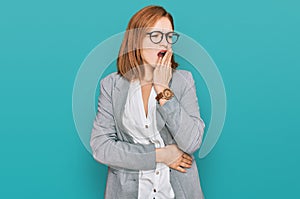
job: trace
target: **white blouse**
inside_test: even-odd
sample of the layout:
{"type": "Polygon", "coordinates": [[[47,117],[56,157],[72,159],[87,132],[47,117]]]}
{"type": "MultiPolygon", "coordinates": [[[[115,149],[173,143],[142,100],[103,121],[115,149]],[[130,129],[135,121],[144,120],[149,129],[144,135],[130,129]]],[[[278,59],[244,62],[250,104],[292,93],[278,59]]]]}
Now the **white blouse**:
{"type": "MultiPolygon", "coordinates": [[[[142,97],[141,85],[139,81],[132,81],[130,85],[128,92],[127,100],[125,106],[123,117],[122,116],[123,123],[128,132],[133,138],[134,142],[144,144],[154,143],[156,148],[165,147],[164,143],[157,129],[156,122],[156,93],[152,85],[151,91],[148,102],[148,114],[146,118],[142,97]]],[[[138,199],[171,199],[176,198],[170,182],[170,176],[169,167],[163,163],[156,163],[156,170],[139,170],[139,184],[138,199]]]]}

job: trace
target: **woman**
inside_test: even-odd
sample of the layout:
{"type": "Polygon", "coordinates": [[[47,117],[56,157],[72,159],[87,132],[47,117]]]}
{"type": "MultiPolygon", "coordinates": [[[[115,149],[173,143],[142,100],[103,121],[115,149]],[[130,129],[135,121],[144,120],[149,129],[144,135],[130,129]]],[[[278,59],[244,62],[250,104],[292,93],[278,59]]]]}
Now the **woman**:
{"type": "Polygon", "coordinates": [[[118,68],[118,73],[112,73],[100,81],[101,91],[98,102],[98,111],[94,123],[90,143],[95,160],[108,166],[108,171],[105,198],[109,199],[158,198],[199,199],[204,198],[201,187],[196,163],[193,159],[193,154],[201,145],[205,125],[200,115],[193,78],[190,72],[182,70],[176,70],[177,64],[174,59],[171,48],[179,38],[179,34],[174,32],[174,25],[172,16],[163,8],[159,6],[147,6],[136,13],[130,20],[119,53],[117,62],[118,68]]]}

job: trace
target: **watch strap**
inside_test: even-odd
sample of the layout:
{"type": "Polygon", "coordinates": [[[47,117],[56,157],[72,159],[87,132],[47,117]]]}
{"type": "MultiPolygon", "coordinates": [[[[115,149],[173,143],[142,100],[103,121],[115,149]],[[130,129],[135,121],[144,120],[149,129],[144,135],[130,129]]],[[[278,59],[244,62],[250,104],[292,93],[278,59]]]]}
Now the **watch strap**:
{"type": "Polygon", "coordinates": [[[163,92],[161,92],[158,94],[157,95],[155,99],[159,102],[160,99],[163,98],[163,92]]]}

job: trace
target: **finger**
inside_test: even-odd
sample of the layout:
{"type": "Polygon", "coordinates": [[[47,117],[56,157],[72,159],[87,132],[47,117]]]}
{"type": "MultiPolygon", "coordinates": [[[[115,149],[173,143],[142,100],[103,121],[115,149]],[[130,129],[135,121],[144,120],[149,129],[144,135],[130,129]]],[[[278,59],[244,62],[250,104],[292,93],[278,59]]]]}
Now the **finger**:
{"type": "Polygon", "coordinates": [[[191,156],[185,153],[182,155],[182,157],[192,161],[193,160],[191,156]]]}
{"type": "Polygon", "coordinates": [[[182,158],[182,162],[183,162],[187,164],[192,165],[192,161],[188,159],[182,158]]]}
{"type": "Polygon", "coordinates": [[[191,168],[191,165],[187,164],[183,162],[180,162],[180,166],[186,168],[191,168]]]}
{"type": "Polygon", "coordinates": [[[155,66],[158,66],[162,59],[163,58],[159,56],[156,61],[156,62],[155,66]]]}
{"type": "Polygon", "coordinates": [[[162,60],[162,62],[164,66],[168,66],[169,63],[171,59],[170,60],[172,53],[172,51],[168,50],[167,51],[162,60]]]}
{"type": "Polygon", "coordinates": [[[157,63],[158,61],[157,66],[161,66],[162,64],[163,57],[158,57],[157,63]]]}
{"type": "Polygon", "coordinates": [[[166,66],[170,67],[171,66],[171,62],[172,56],[172,54],[173,56],[172,51],[168,51],[169,53],[169,54],[166,60],[166,66]]]}
{"type": "Polygon", "coordinates": [[[186,173],[186,170],[183,168],[179,166],[175,168],[177,170],[181,172],[186,173]]]}
{"type": "Polygon", "coordinates": [[[168,50],[163,58],[162,62],[162,66],[161,69],[164,70],[164,78],[166,79],[170,79],[171,73],[172,72],[171,63],[172,52],[169,50],[168,50]]]}
{"type": "Polygon", "coordinates": [[[171,62],[173,54],[172,50],[169,50],[169,56],[167,62],[167,66],[171,67],[171,62]]]}

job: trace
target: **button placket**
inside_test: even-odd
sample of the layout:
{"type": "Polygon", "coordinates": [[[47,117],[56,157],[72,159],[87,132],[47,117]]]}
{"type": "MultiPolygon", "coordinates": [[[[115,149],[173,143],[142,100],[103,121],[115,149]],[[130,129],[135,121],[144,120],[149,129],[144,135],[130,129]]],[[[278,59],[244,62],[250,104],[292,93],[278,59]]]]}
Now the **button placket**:
{"type": "Polygon", "coordinates": [[[145,123],[144,127],[147,129],[148,129],[150,125],[150,121],[149,118],[145,118],[144,122],[145,120],[144,125],[145,123]]]}
{"type": "Polygon", "coordinates": [[[157,166],[153,173],[152,172],[153,178],[154,183],[153,181],[153,186],[152,193],[155,195],[153,196],[158,196],[156,195],[158,191],[158,187],[160,178],[159,174],[158,176],[157,174],[159,167],[157,166]]]}

